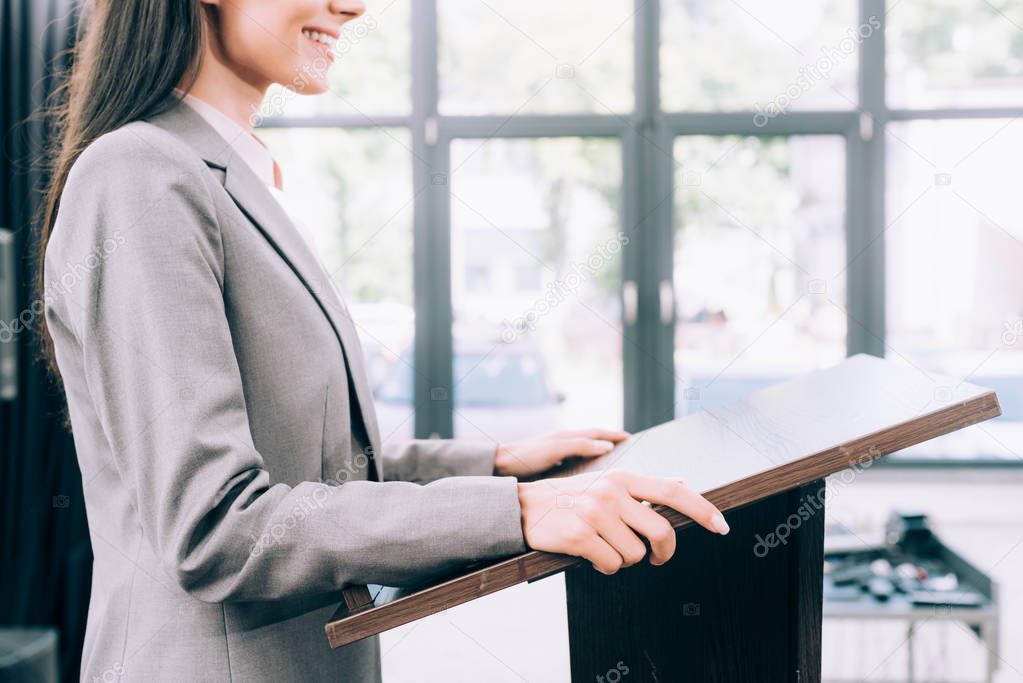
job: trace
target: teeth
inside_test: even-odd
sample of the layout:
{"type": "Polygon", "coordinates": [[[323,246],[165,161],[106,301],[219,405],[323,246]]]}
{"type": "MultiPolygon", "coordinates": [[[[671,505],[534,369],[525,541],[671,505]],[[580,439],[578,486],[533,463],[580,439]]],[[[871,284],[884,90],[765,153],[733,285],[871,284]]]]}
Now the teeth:
{"type": "Polygon", "coordinates": [[[315,31],[303,29],[302,33],[308,38],[324,45],[332,50],[336,41],[333,37],[323,33],[315,31]]]}

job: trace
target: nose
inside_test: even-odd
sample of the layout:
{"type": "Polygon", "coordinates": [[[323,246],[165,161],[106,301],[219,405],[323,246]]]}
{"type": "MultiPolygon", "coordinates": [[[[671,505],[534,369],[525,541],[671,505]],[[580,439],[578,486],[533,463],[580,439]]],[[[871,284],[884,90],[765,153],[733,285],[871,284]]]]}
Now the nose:
{"type": "Polygon", "coordinates": [[[366,9],[365,3],[361,0],[330,0],[329,5],[329,9],[331,13],[339,16],[345,22],[357,19],[365,13],[366,9]]]}

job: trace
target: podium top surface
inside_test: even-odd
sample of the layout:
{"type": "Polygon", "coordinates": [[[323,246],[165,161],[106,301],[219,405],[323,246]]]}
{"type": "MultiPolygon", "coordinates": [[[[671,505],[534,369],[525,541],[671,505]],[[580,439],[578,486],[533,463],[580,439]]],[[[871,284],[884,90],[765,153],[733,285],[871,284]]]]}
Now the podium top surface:
{"type": "MultiPolygon", "coordinates": [[[[727,404],[715,407],[636,433],[601,458],[568,463],[548,476],[565,476],[593,470],[617,469],[682,480],[725,511],[795,488],[847,468],[868,466],[873,459],[1002,414],[995,393],[980,386],[860,353],[832,367],[798,376],[727,404]]],[[[361,605],[354,590],[346,590],[346,604],[325,627],[331,647],[337,647],[525,581],[541,578],[579,563],[579,558],[534,551],[439,580],[435,584],[361,605]]],[[[693,522],[669,508],[654,506],[678,529],[693,522]]]]}
{"type": "MultiPolygon", "coordinates": [[[[561,477],[601,469],[623,469],[647,475],[683,480],[694,490],[705,493],[819,453],[833,447],[840,447],[881,429],[911,425],[916,420],[942,409],[961,407],[963,403],[994,392],[988,389],[864,354],[857,354],[832,367],[798,376],[721,406],[710,408],[637,433],[603,457],[576,463],[551,474],[561,477]]],[[[881,455],[857,452],[856,457],[881,455]]]]}

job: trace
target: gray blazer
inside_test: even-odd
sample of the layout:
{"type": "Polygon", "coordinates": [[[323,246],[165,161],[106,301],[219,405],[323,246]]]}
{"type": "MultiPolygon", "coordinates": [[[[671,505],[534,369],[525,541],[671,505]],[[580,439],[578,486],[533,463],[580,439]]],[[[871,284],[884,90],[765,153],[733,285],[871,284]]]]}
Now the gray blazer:
{"type": "Polygon", "coordinates": [[[375,637],[332,652],[323,631],[347,583],[405,586],[464,563],[525,551],[515,478],[492,476],[494,444],[425,440],[382,445],[355,326],[336,288],[276,201],[229,145],[197,114],[175,98],[166,112],[107,133],[88,146],[71,170],[45,258],[45,312],[64,383],[80,467],[95,561],[81,676],[85,680],[251,681],[380,680],[379,647],[375,637]]]}

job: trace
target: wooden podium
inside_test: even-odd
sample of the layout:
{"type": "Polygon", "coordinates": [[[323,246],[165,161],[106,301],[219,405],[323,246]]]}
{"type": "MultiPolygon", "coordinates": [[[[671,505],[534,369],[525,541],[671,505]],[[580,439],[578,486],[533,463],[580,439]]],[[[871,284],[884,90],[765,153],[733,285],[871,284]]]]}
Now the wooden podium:
{"type": "Polygon", "coordinates": [[[363,586],[346,588],[343,604],[325,629],[331,647],[338,647],[508,587],[565,570],[572,681],[600,681],[619,661],[628,664],[630,680],[715,682],[820,681],[825,476],[842,471],[827,487],[832,493],[851,484],[873,459],[1002,414],[994,391],[860,353],[834,367],[800,376],[736,401],[639,432],[602,458],[564,467],[557,475],[612,468],[683,479],[724,511],[732,530],[726,538],[710,534],[673,510],[655,506],[680,531],[675,558],[659,568],[644,562],[607,577],[577,558],[534,551],[461,572],[417,589],[372,591],[363,586]]]}

